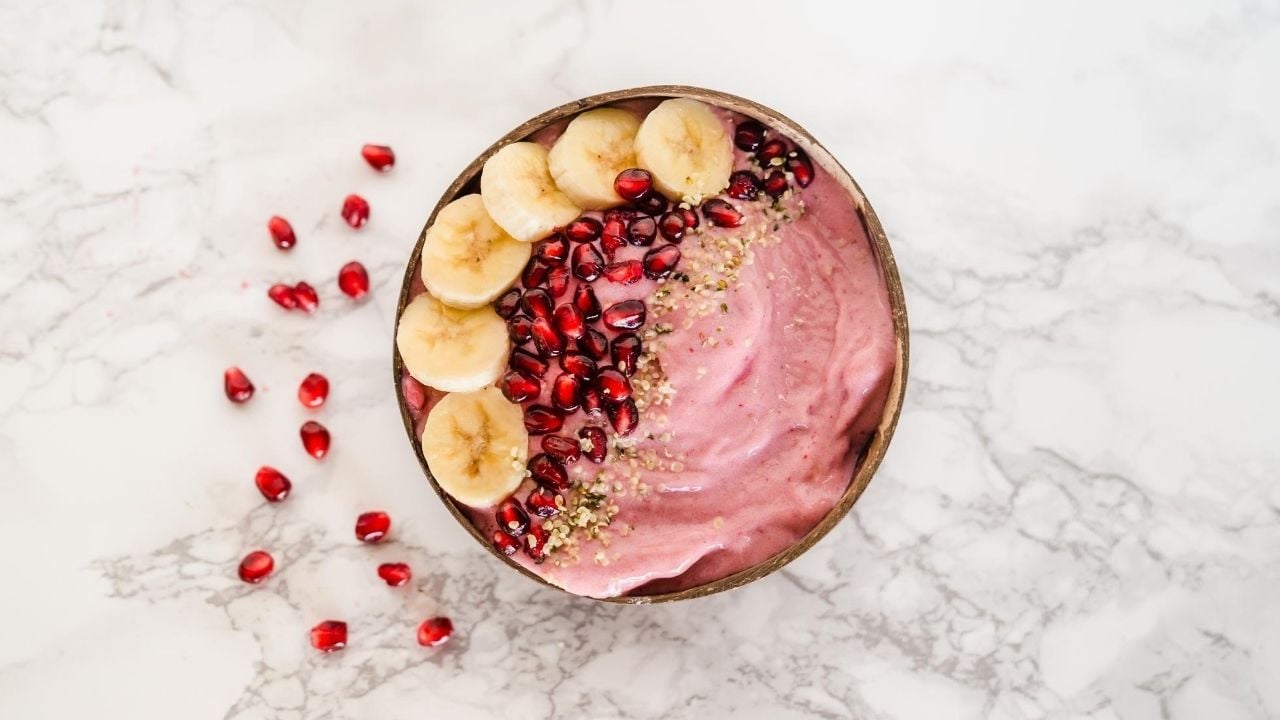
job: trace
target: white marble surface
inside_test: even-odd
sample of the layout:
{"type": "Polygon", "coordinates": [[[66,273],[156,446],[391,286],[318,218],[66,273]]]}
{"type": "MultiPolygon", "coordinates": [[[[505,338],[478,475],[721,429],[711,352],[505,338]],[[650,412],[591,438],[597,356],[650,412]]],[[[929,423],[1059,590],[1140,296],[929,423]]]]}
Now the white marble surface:
{"type": "Polygon", "coordinates": [[[5,0],[0,18],[0,718],[573,718],[1260,718],[1280,716],[1280,95],[1280,5],[1268,1],[885,3],[631,3],[120,3],[5,0]],[[905,278],[913,335],[909,400],[886,464],[849,519],[799,562],[753,586],[711,599],[659,607],[612,607],[545,591],[494,563],[456,527],[427,488],[402,434],[389,379],[390,328],[400,272],[427,211],[457,171],[495,137],[542,109],[592,92],[658,82],[701,84],[756,98],[803,122],[854,171],[885,220],[905,278]],[[311,369],[328,373],[336,389],[319,416],[335,433],[333,456],[317,464],[300,451],[295,383],[311,369]],[[262,293],[280,278],[312,280],[324,297],[317,317],[284,316],[262,293]],[[375,505],[394,513],[395,542],[370,551],[351,540],[353,515],[375,505]],[[325,616],[351,621],[352,646],[323,658],[306,646],[306,629],[325,616]],[[336,268],[353,257],[368,264],[377,287],[370,300],[352,305],[334,287],[336,268]],[[269,462],[294,477],[295,497],[267,508],[250,485],[254,469],[269,462]],[[254,589],[233,579],[239,556],[256,545],[275,551],[281,570],[254,589]],[[435,653],[413,644],[415,623],[439,611],[456,619],[456,642],[435,653]],[[222,368],[241,364],[260,386],[248,407],[230,407],[220,389],[222,368]],[[374,560],[406,558],[419,573],[411,588],[391,591],[373,578],[374,560]],[[368,140],[393,144],[401,162],[389,176],[372,174],[356,153],[368,140]],[[293,219],[301,240],[290,255],[271,247],[263,223],[275,212],[293,219]],[[370,225],[355,233],[336,214],[346,193],[362,192],[374,206],[370,225]]]}

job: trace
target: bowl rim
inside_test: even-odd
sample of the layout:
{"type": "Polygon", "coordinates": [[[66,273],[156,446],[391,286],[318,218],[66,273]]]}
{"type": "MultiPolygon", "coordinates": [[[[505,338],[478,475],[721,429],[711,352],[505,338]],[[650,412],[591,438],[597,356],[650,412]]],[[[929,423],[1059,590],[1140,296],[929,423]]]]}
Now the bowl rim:
{"type": "Polygon", "coordinates": [[[656,85],[628,88],[588,96],[551,108],[518,125],[484,150],[449,184],[427,219],[406,264],[397,304],[392,336],[392,376],[401,417],[413,451],[426,478],[454,519],[490,554],[529,579],[574,597],[618,604],[643,605],[704,597],[737,588],[773,573],[807,551],[844,518],[868,486],[885,455],[900,416],[905,394],[909,354],[909,338],[904,293],[894,256],[880,220],[853,176],[805,129],[782,113],[749,99],[719,91],[688,85],[656,85]],[[500,148],[512,142],[524,140],[539,130],[591,108],[629,100],[676,97],[693,98],[746,115],[778,129],[807,152],[847,190],[854,201],[875,254],[889,297],[895,337],[895,366],[881,418],[855,466],[852,479],[835,504],[812,529],[787,548],[760,563],[702,585],[660,594],[596,598],[571,592],[547,580],[498,551],[457,504],[438,484],[426,464],[404,394],[402,378],[405,371],[394,340],[403,311],[408,302],[426,233],[440,211],[478,177],[485,162],[500,148]]]}

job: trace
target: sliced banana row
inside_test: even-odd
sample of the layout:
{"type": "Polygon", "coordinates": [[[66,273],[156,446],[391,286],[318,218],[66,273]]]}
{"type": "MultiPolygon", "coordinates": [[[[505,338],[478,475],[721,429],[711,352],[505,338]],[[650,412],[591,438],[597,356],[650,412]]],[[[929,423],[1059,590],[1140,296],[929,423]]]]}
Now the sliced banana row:
{"type": "Polygon", "coordinates": [[[409,374],[421,383],[445,392],[467,392],[490,385],[499,377],[506,362],[510,347],[505,323],[491,307],[460,309],[447,306],[428,293],[423,293],[412,300],[402,313],[396,339],[398,351],[409,374]]]}
{"type": "Polygon", "coordinates": [[[581,113],[569,123],[548,154],[549,170],[557,185],[569,199],[587,210],[601,210],[621,205],[626,201],[614,191],[614,181],[623,170],[636,167],[634,141],[641,122],[632,112],[614,108],[598,108],[581,113]]]}
{"type": "Polygon", "coordinates": [[[490,303],[509,288],[521,272],[531,256],[531,244],[518,241],[505,232],[488,214],[480,195],[472,194],[457,199],[442,209],[426,233],[421,256],[421,274],[427,290],[444,304],[457,308],[476,308],[490,303]]]}
{"type": "Polygon", "coordinates": [[[733,148],[724,124],[706,104],[688,98],[675,98],[663,102],[648,114],[638,130],[634,145],[638,165],[652,174],[656,188],[673,201],[687,199],[697,202],[726,188],[733,168],[733,148]]]}
{"type": "Polygon", "coordinates": [[[547,148],[532,142],[517,142],[503,147],[486,161],[481,175],[481,193],[486,209],[495,222],[514,238],[526,242],[541,240],[578,217],[582,211],[557,186],[549,172],[547,148]]]}
{"type": "Polygon", "coordinates": [[[495,386],[471,392],[449,394],[439,401],[428,415],[421,437],[422,451],[431,473],[439,484],[450,496],[469,506],[480,508],[489,507],[503,500],[518,488],[525,476],[528,448],[528,436],[520,407],[508,401],[495,386]]]}

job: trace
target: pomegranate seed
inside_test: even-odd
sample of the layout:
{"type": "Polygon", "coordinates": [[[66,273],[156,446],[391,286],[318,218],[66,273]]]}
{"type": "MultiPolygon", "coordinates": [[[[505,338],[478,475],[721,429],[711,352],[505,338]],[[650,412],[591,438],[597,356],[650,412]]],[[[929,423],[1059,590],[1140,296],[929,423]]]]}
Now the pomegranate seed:
{"type": "Polygon", "coordinates": [[[617,251],[626,246],[627,242],[624,237],[610,234],[602,235],[601,246],[608,261],[612,262],[615,259],[617,251]]]}
{"type": "Polygon", "coordinates": [[[369,279],[366,269],[360,262],[352,261],[342,266],[339,272],[337,280],[340,290],[345,294],[354,299],[358,299],[364,296],[369,291],[369,279]]]}
{"type": "Polygon", "coordinates": [[[662,216],[658,224],[659,231],[664,238],[673,242],[677,242],[681,241],[686,231],[685,221],[683,213],[677,210],[669,212],[662,216]]]}
{"type": "Polygon", "coordinates": [[[567,260],[569,253],[569,243],[565,236],[556,234],[538,243],[534,249],[534,256],[549,266],[561,266],[567,260]]]}
{"type": "Polygon", "coordinates": [[[581,439],[587,441],[583,450],[584,455],[591,461],[598,464],[603,463],[606,458],[608,449],[606,434],[602,428],[595,426],[587,426],[580,429],[578,434],[581,439]]]}
{"type": "Polygon", "coordinates": [[[552,458],[564,464],[569,464],[578,460],[581,456],[581,447],[577,441],[561,435],[544,435],[541,444],[542,450],[552,458]]]}
{"type": "Polygon", "coordinates": [[[530,524],[529,517],[519,503],[512,498],[508,497],[500,503],[495,512],[495,520],[499,529],[513,537],[520,537],[526,533],[530,524]]]}
{"type": "Polygon", "coordinates": [[[536,564],[540,564],[546,559],[546,548],[547,534],[540,524],[535,524],[528,535],[524,538],[526,554],[533,559],[536,564]]]}
{"type": "Polygon", "coordinates": [[[277,304],[285,309],[290,310],[297,308],[299,304],[294,289],[288,285],[284,284],[274,284],[267,291],[268,297],[277,304]]]}
{"type": "Polygon", "coordinates": [[[623,374],[627,376],[633,375],[637,368],[638,359],[642,350],[642,343],[637,335],[630,333],[619,334],[613,341],[611,348],[611,356],[615,367],[623,374]]]}
{"type": "Polygon", "coordinates": [[[395,154],[389,146],[383,145],[365,144],[362,148],[361,153],[367,163],[373,168],[381,172],[385,172],[389,170],[394,166],[395,160],[395,154]]]}
{"type": "Polygon", "coordinates": [[[307,421],[300,427],[300,434],[303,446],[306,452],[317,460],[322,459],[327,455],[331,441],[330,433],[323,425],[314,421],[307,421]]]}
{"type": "Polygon", "coordinates": [[[344,219],[351,228],[358,228],[364,225],[368,220],[370,213],[370,207],[368,202],[361,197],[355,194],[350,194],[344,200],[341,213],[344,219]]]}
{"type": "Polygon", "coordinates": [[[644,323],[646,316],[646,307],[642,301],[633,299],[619,302],[606,309],[602,315],[605,325],[611,328],[622,330],[630,330],[638,328],[644,323]]]}
{"type": "Polygon", "coordinates": [[[404,585],[411,579],[412,575],[411,569],[409,565],[405,563],[383,563],[378,566],[377,571],[378,576],[386,582],[386,584],[392,587],[399,587],[404,585]]]}
{"type": "Polygon", "coordinates": [[[787,153],[787,145],[782,139],[774,139],[766,142],[760,147],[756,154],[759,161],[762,166],[767,166],[771,164],[774,159],[783,158],[787,153]]]}
{"type": "Polygon", "coordinates": [[[681,259],[681,253],[678,247],[669,244],[664,246],[652,249],[645,254],[643,261],[644,274],[651,279],[658,279],[668,276],[674,269],[681,259]]]}
{"type": "Polygon", "coordinates": [[[633,202],[631,206],[646,215],[655,217],[663,214],[669,208],[669,202],[665,196],[657,193],[654,193],[640,200],[633,202]]]}
{"type": "Polygon", "coordinates": [[[726,201],[717,198],[705,201],[701,207],[703,213],[711,223],[719,227],[733,228],[742,224],[743,218],[741,213],[726,201]]]}
{"type": "Polygon", "coordinates": [[[544,405],[536,404],[526,409],[524,416],[524,423],[527,431],[533,435],[539,435],[558,432],[562,428],[564,420],[563,416],[553,408],[544,405]]]}
{"type": "Polygon", "coordinates": [[[590,285],[581,284],[575,289],[573,301],[575,306],[581,311],[584,318],[587,322],[592,322],[598,319],[601,313],[601,306],[593,290],[590,285]]]}
{"type": "Polygon", "coordinates": [[[582,280],[590,282],[599,277],[603,268],[604,260],[593,244],[580,244],[575,247],[573,252],[572,267],[573,274],[582,280]]]}
{"type": "Polygon", "coordinates": [[[263,580],[272,573],[274,566],[274,560],[270,554],[264,551],[256,550],[247,554],[239,564],[238,571],[239,578],[246,583],[255,584],[263,580]]]}
{"type": "Polygon", "coordinates": [[[554,312],[554,320],[556,328],[565,336],[575,340],[582,337],[586,329],[583,313],[577,306],[571,303],[566,303],[557,307],[554,312]]]}
{"type": "Polygon", "coordinates": [[[417,635],[418,643],[425,647],[435,647],[443,644],[448,641],[453,632],[453,626],[451,620],[445,617],[435,617],[425,621],[419,626],[417,635]]]}
{"type": "Polygon", "coordinates": [[[608,401],[614,403],[629,399],[632,395],[632,387],[625,374],[614,368],[608,367],[601,370],[597,375],[596,384],[604,398],[608,401]]]}
{"type": "Polygon", "coordinates": [[[741,200],[755,200],[758,196],[760,189],[760,182],[754,174],[748,171],[738,171],[731,174],[729,185],[725,192],[730,197],[741,200]]]}
{"type": "Polygon", "coordinates": [[[570,278],[570,270],[565,266],[559,266],[551,269],[548,274],[547,283],[547,287],[550,294],[553,298],[560,298],[567,292],[570,278]]]}
{"type": "Polygon", "coordinates": [[[639,281],[644,274],[641,262],[635,259],[631,259],[609,264],[604,271],[604,277],[613,283],[629,285],[639,281]]]}
{"type": "Polygon", "coordinates": [[[303,407],[314,408],[323,405],[327,398],[329,391],[329,382],[325,376],[317,373],[310,373],[301,382],[298,391],[298,398],[303,407]]]}
{"type": "Polygon", "coordinates": [[[780,170],[774,169],[766,178],[763,184],[763,189],[771,196],[775,198],[779,197],[787,191],[788,185],[784,172],[780,170]]]}
{"type": "Polygon", "coordinates": [[[509,319],[507,323],[508,329],[508,334],[513,343],[520,344],[527,342],[532,337],[532,320],[524,315],[515,315],[509,319]]]}
{"type": "Polygon", "coordinates": [[[545,358],[555,357],[561,355],[565,348],[565,340],[555,328],[550,319],[539,317],[532,322],[532,335],[535,347],[540,355],[545,358]]]}
{"type": "Polygon", "coordinates": [[[388,514],[382,511],[369,511],[358,516],[355,526],[355,536],[359,541],[372,544],[381,542],[385,539],[391,527],[391,520],[388,514]]]}
{"type": "Polygon", "coordinates": [[[582,408],[583,412],[592,417],[598,417],[602,413],[604,405],[604,401],[598,389],[592,386],[583,387],[582,396],[582,408]]]}
{"type": "Polygon", "coordinates": [[[577,346],[587,355],[595,360],[603,359],[608,352],[609,346],[608,340],[603,333],[592,328],[588,328],[585,333],[577,342],[577,346]]]}
{"type": "Polygon", "coordinates": [[[317,309],[319,302],[318,295],[314,287],[305,282],[300,281],[296,283],[293,289],[294,294],[298,307],[308,313],[312,313],[317,309]]]}
{"type": "Polygon", "coordinates": [[[734,142],[739,149],[748,152],[754,152],[763,144],[766,133],[765,127],[760,123],[754,120],[746,120],[738,125],[735,131],[734,142]]]}
{"type": "Polygon", "coordinates": [[[630,168],[622,171],[616,178],[614,182],[615,192],[624,199],[633,202],[638,201],[649,195],[653,187],[652,175],[648,171],[637,168],[630,168]]]}
{"type": "Polygon", "coordinates": [[[634,400],[628,399],[619,403],[607,406],[606,410],[611,424],[616,432],[622,436],[630,435],[634,430],[639,420],[637,407],[634,400]]]}
{"type": "Polygon", "coordinates": [[[517,349],[510,355],[509,366],[513,369],[534,377],[542,377],[548,369],[548,364],[536,356],[524,350],[517,349]]]}
{"type": "Polygon", "coordinates": [[[525,293],[521,301],[521,307],[530,318],[537,318],[552,319],[553,302],[548,292],[541,288],[535,288],[525,293]]]}
{"type": "Polygon", "coordinates": [[[326,620],[313,627],[310,632],[310,644],[316,649],[326,653],[341,650],[347,645],[347,623],[340,621],[326,620]]]}
{"type": "Polygon", "coordinates": [[[580,398],[581,380],[573,374],[567,372],[559,375],[553,383],[551,395],[553,406],[565,413],[571,413],[580,407],[580,398]]]}
{"type": "Polygon", "coordinates": [[[288,478],[271,466],[261,466],[255,476],[255,484],[266,500],[273,503],[283,501],[291,490],[291,483],[288,478]]]}
{"type": "Polygon", "coordinates": [[[224,392],[230,401],[238,404],[246,402],[254,395],[255,387],[244,372],[239,367],[230,367],[224,371],[224,392]]]}
{"type": "Polygon", "coordinates": [[[627,240],[630,244],[638,246],[646,246],[652,244],[657,232],[657,223],[652,217],[644,216],[640,216],[630,222],[627,229],[627,240]]]}
{"type": "Polygon", "coordinates": [[[498,315],[504,319],[507,319],[514,315],[520,304],[522,294],[520,288],[512,288],[498,298],[494,303],[494,308],[498,315]]]}
{"type": "Polygon", "coordinates": [[[426,400],[426,394],[425,387],[405,372],[401,378],[401,389],[407,406],[415,413],[419,413],[425,408],[426,400]]]}
{"type": "Polygon", "coordinates": [[[530,514],[540,518],[548,518],[558,514],[560,509],[556,501],[559,496],[543,487],[537,487],[527,496],[525,504],[530,514]]]}
{"type": "Polygon", "coordinates": [[[571,489],[571,483],[568,472],[561,463],[546,453],[540,453],[529,460],[528,468],[533,480],[539,484],[556,492],[563,492],[571,489]]]}
{"type": "Polygon", "coordinates": [[[270,234],[276,247],[282,250],[287,250],[293,247],[296,243],[296,236],[294,231],[289,222],[283,218],[278,216],[274,216],[269,219],[267,226],[270,234]]]}
{"type": "Polygon", "coordinates": [[[565,227],[565,233],[572,241],[581,243],[589,242],[599,237],[603,228],[602,224],[598,220],[587,217],[581,217],[571,223],[565,227]]]}
{"type": "Polygon", "coordinates": [[[517,540],[497,529],[492,536],[492,543],[498,551],[507,556],[512,556],[519,550],[520,544],[517,540]]]}
{"type": "Polygon", "coordinates": [[[592,359],[581,353],[568,353],[561,357],[560,362],[560,367],[565,371],[584,381],[589,381],[594,378],[596,370],[596,363],[592,359]]]}
{"type": "Polygon", "coordinates": [[[623,210],[611,210],[606,212],[601,239],[601,246],[609,261],[613,261],[617,250],[625,246],[628,226],[632,219],[639,216],[635,213],[623,210]]]}
{"type": "Polygon", "coordinates": [[[812,162],[806,153],[802,149],[797,149],[788,156],[786,167],[792,172],[797,184],[802,188],[807,187],[812,181],[814,177],[814,170],[812,162]]]}
{"type": "Polygon", "coordinates": [[[501,380],[500,387],[505,397],[513,403],[520,403],[537,397],[541,392],[541,382],[536,378],[517,370],[511,370],[504,374],[501,380]]]}
{"type": "Polygon", "coordinates": [[[548,265],[536,257],[531,257],[522,272],[522,283],[525,288],[532,289],[540,286],[546,281],[550,269],[548,265]]]}
{"type": "Polygon", "coordinates": [[[698,215],[691,207],[682,207],[677,209],[684,221],[686,232],[696,229],[700,223],[698,215]]]}

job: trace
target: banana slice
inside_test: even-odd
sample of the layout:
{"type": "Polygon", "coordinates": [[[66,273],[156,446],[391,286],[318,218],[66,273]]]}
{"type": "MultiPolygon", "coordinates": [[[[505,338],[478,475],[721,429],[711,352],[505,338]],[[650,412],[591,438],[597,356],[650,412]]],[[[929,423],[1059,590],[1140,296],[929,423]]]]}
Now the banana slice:
{"type": "Polygon", "coordinates": [[[723,123],[705,103],[685,98],[676,98],[661,102],[642,122],[635,138],[635,149],[638,166],[647,170],[653,175],[655,186],[670,199],[697,201],[727,188],[733,165],[733,148],[723,123]]]}
{"type": "Polygon", "coordinates": [[[480,195],[474,194],[459,198],[444,207],[426,233],[422,251],[421,274],[428,291],[447,306],[466,309],[480,307],[490,302],[507,290],[520,274],[531,256],[531,245],[514,239],[498,226],[487,213],[480,195]]]}
{"type": "Polygon", "coordinates": [[[570,200],[582,208],[599,210],[621,205],[626,201],[614,191],[614,180],[622,171],[636,166],[634,142],[640,121],[633,113],[615,108],[598,108],[581,113],[572,120],[550,150],[548,157],[549,170],[557,185],[570,200]]]}
{"type": "Polygon", "coordinates": [[[510,403],[496,387],[488,387],[474,392],[448,394],[437,403],[428,414],[421,437],[422,452],[432,474],[438,483],[450,496],[471,507],[486,508],[500,502],[517,489],[524,479],[528,448],[528,438],[520,406],[510,403]]]}
{"type": "Polygon", "coordinates": [[[481,178],[481,193],[485,207],[493,220],[513,237],[524,242],[540,240],[578,217],[582,212],[556,185],[548,169],[548,151],[541,145],[530,142],[517,142],[503,147],[486,161],[481,178]]]}
{"type": "Polygon", "coordinates": [[[396,341],[399,352],[407,370],[419,382],[444,392],[465,392],[479,389],[494,382],[502,372],[509,352],[509,341],[505,323],[491,307],[464,310],[449,307],[427,293],[423,293],[410,302],[401,316],[396,341]]]}

